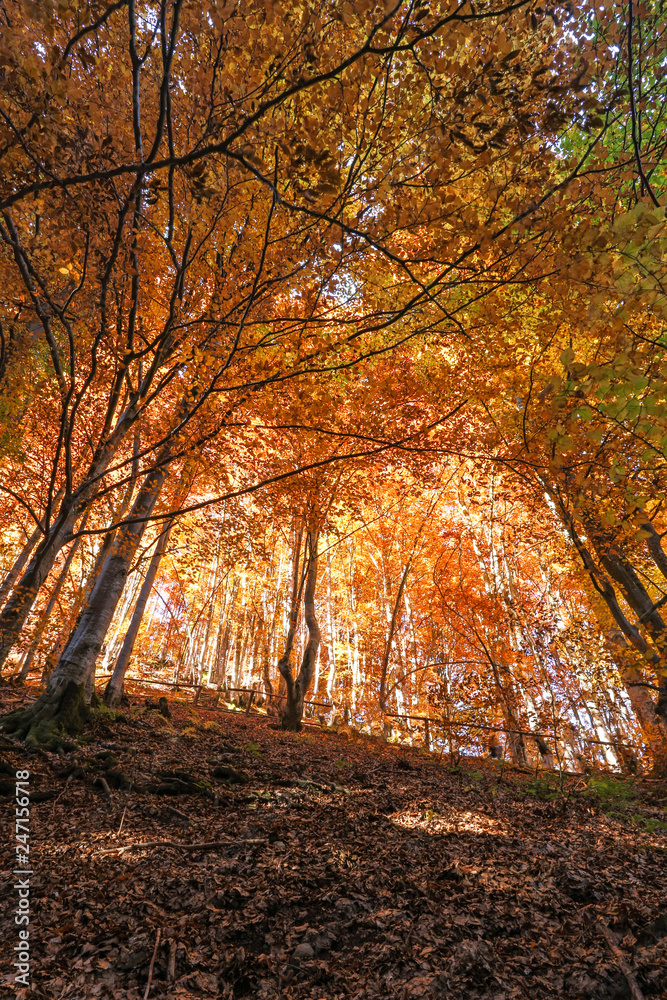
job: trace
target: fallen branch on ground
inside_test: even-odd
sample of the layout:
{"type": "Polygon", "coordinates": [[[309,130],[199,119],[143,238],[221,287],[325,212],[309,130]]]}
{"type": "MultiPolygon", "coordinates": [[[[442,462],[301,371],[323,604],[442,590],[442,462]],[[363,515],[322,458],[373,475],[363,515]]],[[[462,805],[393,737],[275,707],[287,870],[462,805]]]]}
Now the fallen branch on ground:
{"type": "Polygon", "coordinates": [[[124,853],[128,851],[142,849],[150,849],[158,847],[164,847],[173,848],[186,851],[207,850],[211,850],[222,847],[238,845],[258,845],[267,843],[265,838],[251,839],[239,841],[230,840],[209,842],[202,842],[189,844],[167,841],[138,842],[105,850],[99,853],[103,854],[124,853]]]}
{"type": "Polygon", "coordinates": [[[180,810],[170,805],[165,804],[164,808],[169,812],[177,816],[181,819],[189,823],[192,822],[191,818],[186,814],[180,810]]]}
{"type": "Polygon", "coordinates": [[[149,994],[153,976],[154,966],[161,937],[161,928],[158,928],[154,950],[149,969],[148,979],[144,995],[144,1000],[147,1000],[149,994]]]}

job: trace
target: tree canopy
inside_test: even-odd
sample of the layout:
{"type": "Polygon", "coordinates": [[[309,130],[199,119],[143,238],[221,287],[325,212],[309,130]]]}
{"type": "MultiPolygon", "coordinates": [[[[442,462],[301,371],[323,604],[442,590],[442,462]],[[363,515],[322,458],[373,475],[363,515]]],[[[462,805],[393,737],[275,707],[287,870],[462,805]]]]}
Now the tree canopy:
{"type": "Polygon", "coordinates": [[[434,746],[476,747],[517,764],[577,769],[594,764],[624,771],[667,766],[667,534],[666,33],[663,3],[393,0],[87,2],[6,0],[0,8],[0,566],[0,660],[6,675],[46,685],[33,704],[3,719],[5,731],[52,748],[81,727],[98,693],[116,707],[130,678],[212,688],[230,704],[252,703],[296,730],[313,713],[434,746]]]}

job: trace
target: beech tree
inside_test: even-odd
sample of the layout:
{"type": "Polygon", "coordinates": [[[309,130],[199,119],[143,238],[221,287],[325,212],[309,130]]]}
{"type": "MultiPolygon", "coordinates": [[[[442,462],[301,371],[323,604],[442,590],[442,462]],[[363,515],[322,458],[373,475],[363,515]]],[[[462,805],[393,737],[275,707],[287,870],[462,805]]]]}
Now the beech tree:
{"type": "Polygon", "coordinates": [[[0,487],[2,494],[0,665],[21,655],[23,680],[36,662],[50,677],[39,700],[4,724],[20,736],[47,743],[83,723],[101,651],[114,670],[106,700],[117,704],[126,672],[136,662],[165,662],[225,691],[252,682],[276,702],[284,684],[283,724],[298,729],[310,689],[322,687],[344,712],[404,721],[435,706],[447,720],[473,706],[490,733],[504,728],[516,763],[574,753],[558,736],[566,725],[585,726],[610,749],[636,722],[656,757],[664,740],[667,698],[661,589],[667,565],[663,546],[665,253],[662,22],[654,6],[595,9],[585,4],[389,2],[323,0],[300,5],[174,0],[41,6],[10,0],[2,10],[0,129],[0,487]],[[577,630],[604,653],[604,675],[595,675],[577,630]],[[186,523],[204,540],[185,555],[181,534],[186,523]],[[589,609],[584,621],[574,615],[573,592],[589,609]],[[550,559],[569,567],[559,583],[550,559]],[[272,551],[255,521],[270,525],[272,551]]]}

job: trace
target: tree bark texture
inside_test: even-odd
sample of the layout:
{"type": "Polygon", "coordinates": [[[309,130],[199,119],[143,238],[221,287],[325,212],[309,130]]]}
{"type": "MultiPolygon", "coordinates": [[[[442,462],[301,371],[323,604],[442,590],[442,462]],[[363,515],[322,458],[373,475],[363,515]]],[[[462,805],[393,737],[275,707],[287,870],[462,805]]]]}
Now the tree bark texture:
{"type": "MultiPolygon", "coordinates": [[[[545,483],[545,487],[578,553],[595,589],[605,602],[614,621],[631,646],[649,661],[658,672],[658,698],[654,704],[656,723],[660,730],[662,740],[667,739],[667,676],[664,671],[665,655],[652,654],[647,642],[637,626],[631,623],[621,607],[610,579],[598,569],[590,552],[580,537],[571,515],[556,492],[545,483]]],[[[629,606],[647,626],[648,630],[653,637],[660,637],[660,647],[665,643],[665,624],[630,563],[608,546],[603,550],[599,541],[596,546],[603,567],[620,586],[629,606]]],[[[649,550],[660,569],[662,549],[657,533],[649,531],[649,550]]]]}
{"type": "Polygon", "coordinates": [[[400,581],[389,624],[386,642],[381,666],[379,700],[380,710],[383,714],[387,711],[387,682],[392,646],[402,597],[411,565],[412,553],[405,566],[400,581]]]}
{"type": "Polygon", "coordinates": [[[173,520],[162,531],[150,561],[149,566],[136,602],[132,617],[110,679],[107,685],[104,695],[104,703],[110,707],[118,705],[122,697],[124,677],[127,670],[145,610],[159,567],[162,557],[165,553],[173,520]]]}
{"type": "MultiPolygon", "coordinates": [[[[68,574],[72,562],[80,543],[80,538],[76,538],[72,545],[45,608],[41,614],[35,629],[35,634],[23,662],[17,679],[20,683],[24,682],[28,675],[41,641],[42,635],[57,601],[68,574]]],[[[85,514],[82,523],[82,528],[86,519],[85,514]]]]}
{"type": "MultiPolygon", "coordinates": [[[[287,703],[282,715],[282,728],[292,731],[298,731],[301,727],[305,698],[313,678],[318,650],[321,640],[321,634],[315,614],[315,598],[318,564],[318,529],[311,529],[307,532],[306,545],[308,552],[308,560],[303,598],[305,619],[308,630],[308,639],[305,646],[298,676],[294,677],[289,660],[297,625],[300,590],[294,590],[289,629],[285,652],[281,658],[278,665],[286,684],[287,703]]],[[[295,550],[295,566],[294,581],[298,576],[298,559],[297,554],[300,549],[301,536],[299,534],[299,545],[295,550]]]]}
{"type": "Polygon", "coordinates": [[[95,583],[87,605],[81,615],[74,634],[63,653],[47,687],[47,694],[56,696],[65,685],[72,683],[79,685],[86,682],[88,675],[93,669],[123,590],[130,566],[146,527],[146,521],[132,519],[150,516],[166,476],[166,469],[162,467],[149,473],[144,481],[131,510],[130,520],[119,528],[103,567],[95,583]]]}

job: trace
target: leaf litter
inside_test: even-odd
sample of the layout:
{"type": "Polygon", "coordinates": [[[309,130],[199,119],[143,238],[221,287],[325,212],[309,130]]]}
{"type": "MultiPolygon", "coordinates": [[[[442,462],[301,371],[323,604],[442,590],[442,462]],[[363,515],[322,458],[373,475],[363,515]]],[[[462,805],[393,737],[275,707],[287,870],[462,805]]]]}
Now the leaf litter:
{"type": "MultiPolygon", "coordinates": [[[[41,752],[31,758],[32,952],[31,989],[16,991],[9,956],[0,970],[2,989],[19,998],[171,1000],[199,997],[243,998],[418,998],[621,1000],[638,996],[667,998],[667,848],[664,783],[593,776],[531,775],[494,761],[449,758],[355,734],[308,727],[300,734],[281,733],[264,717],[201,710],[173,702],[171,719],[135,707],[118,722],[94,715],[86,737],[66,757],[41,752]]],[[[6,866],[0,927],[4,941],[14,940],[11,874],[6,866]]],[[[0,754],[10,767],[26,767],[27,750],[4,739],[0,754]]],[[[13,846],[8,824],[2,850],[8,867],[13,846]]],[[[3,813],[13,819],[12,799],[5,795],[3,813]]]]}

